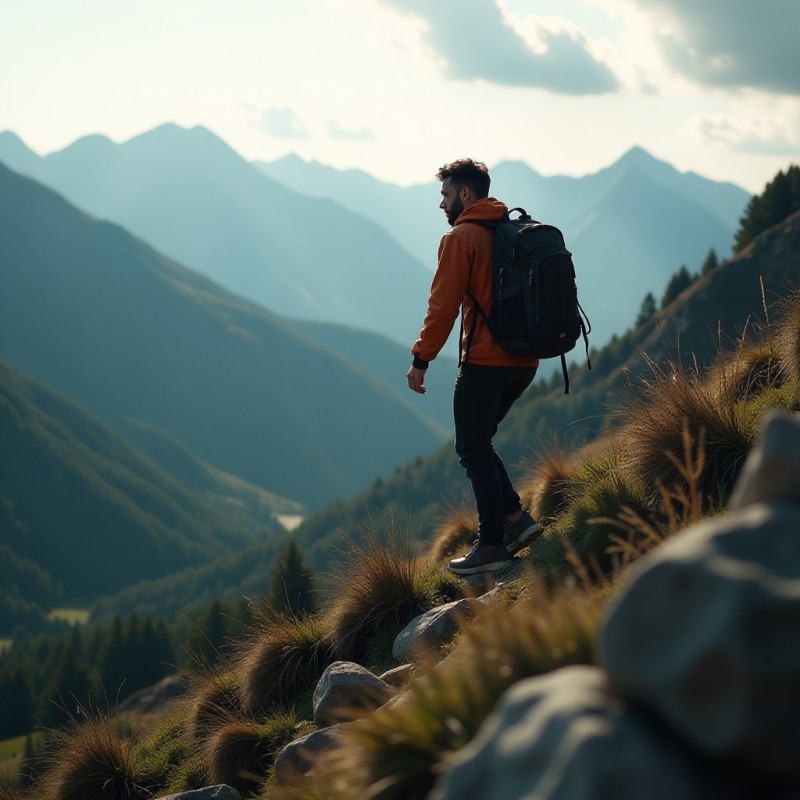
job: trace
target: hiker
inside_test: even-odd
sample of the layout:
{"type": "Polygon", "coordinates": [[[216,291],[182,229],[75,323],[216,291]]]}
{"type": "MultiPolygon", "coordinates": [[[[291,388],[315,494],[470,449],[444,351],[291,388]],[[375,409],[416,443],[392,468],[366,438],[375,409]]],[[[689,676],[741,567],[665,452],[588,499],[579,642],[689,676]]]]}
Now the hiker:
{"type": "Polygon", "coordinates": [[[430,291],[428,307],[419,339],[412,347],[413,363],[407,374],[409,388],[423,395],[426,370],[445,344],[461,307],[462,312],[459,348],[459,372],[454,386],[453,409],[455,428],[455,449],[474,491],[479,521],[477,541],[465,556],[452,560],[447,567],[459,576],[501,570],[510,566],[512,556],[542,528],[522,506],[499,455],[494,450],[492,440],[499,424],[532,381],[538,368],[538,359],[511,355],[497,343],[476,311],[475,302],[488,313],[492,300],[493,230],[482,224],[466,224],[476,220],[500,221],[508,207],[489,195],[490,177],[486,165],[466,158],[444,165],[436,174],[441,183],[441,206],[451,227],[441,240],[438,253],[438,265],[430,291]]]}

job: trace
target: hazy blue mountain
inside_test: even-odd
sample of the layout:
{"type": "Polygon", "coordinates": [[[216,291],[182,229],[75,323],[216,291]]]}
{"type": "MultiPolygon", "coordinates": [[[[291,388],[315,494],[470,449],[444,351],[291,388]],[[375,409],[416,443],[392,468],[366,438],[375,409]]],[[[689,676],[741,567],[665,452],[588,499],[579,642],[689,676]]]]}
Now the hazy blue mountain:
{"type": "Polygon", "coordinates": [[[431,274],[376,224],[330,200],[309,197],[273,181],[203,127],[184,129],[174,125],[165,125],[118,145],[101,135],[86,136],[63,150],[37,159],[14,135],[0,135],[0,162],[61,192],[69,201],[96,217],[120,223],[168,256],[189,265],[234,292],[286,317],[339,323],[380,332],[409,347],[419,330],[431,274]]]}
{"type": "Polygon", "coordinates": [[[344,207],[381,225],[395,240],[432,271],[435,267],[438,244],[448,227],[444,213],[439,209],[441,184],[435,179],[435,168],[428,183],[403,187],[381,181],[361,170],[339,170],[316,161],[306,162],[296,155],[291,154],[272,162],[258,161],[253,162],[263,173],[284,185],[311,197],[332,199],[344,207]]]}
{"type": "MultiPolygon", "coordinates": [[[[85,603],[135,581],[156,577],[236,551],[279,530],[268,517],[261,523],[227,514],[191,491],[72,400],[0,360],[0,497],[5,510],[1,540],[20,562],[36,564],[57,585],[63,586],[66,601],[85,603]]],[[[41,600],[35,586],[6,586],[1,588],[33,603],[41,600]]]]}
{"type": "MultiPolygon", "coordinates": [[[[492,168],[492,193],[513,207],[522,206],[535,218],[561,227],[575,256],[579,291],[594,328],[593,342],[600,346],[614,334],[623,332],[633,321],[648,290],[660,297],[671,275],[683,265],[696,272],[712,247],[722,259],[729,255],[738,220],[750,196],[736,185],[708,180],[693,173],[681,173],[636,146],[608,168],[579,178],[560,176],[544,177],[520,161],[503,161],[492,168]]],[[[424,262],[434,267],[437,242],[447,224],[437,207],[439,182],[405,188],[387,185],[355,170],[340,171],[291,156],[272,162],[256,162],[259,168],[271,177],[308,194],[330,198],[373,219],[424,262]]]]}
{"type": "Polygon", "coordinates": [[[123,431],[131,418],[166,432],[208,464],[280,495],[313,507],[351,493],[420,453],[430,452],[448,437],[449,432],[422,414],[395,391],[354,364],[297,332],[287,321],[229,293],[206,278],[167,259],[117,225],[93,220],[51,191],[0,166],[0,357],[73,398],[107,423],[123,431]]]}

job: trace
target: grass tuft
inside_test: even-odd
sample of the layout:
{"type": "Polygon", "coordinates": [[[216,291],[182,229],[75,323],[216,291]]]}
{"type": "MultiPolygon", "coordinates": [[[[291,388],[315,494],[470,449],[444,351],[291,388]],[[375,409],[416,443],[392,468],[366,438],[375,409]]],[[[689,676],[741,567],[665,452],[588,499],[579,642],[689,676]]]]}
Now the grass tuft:
{"type": "Polygon", "coordinates": [[[433,539],[428,551],[430,562],[437,564],[469,548],[477,537],[478,521],[474,505],[465,503],[457,506],[450,506],[434,529],[433,539]]]}
{"type": "Polygon", "coordinates": [[[117,720],[105,717],[94,711],[81,708],[78,713],[82,720],[72,715],[67,726],[52,732],[48,750],[43,757],[44,769],[35,787],[35,796],[55,800],[138,800],[152,796],[146,773],[135,766],[131,756],[132,740],[122,738],[117,728],[117,720]]]}
{"type": "Polygon", "coordinates": [[[257,610],[250,631],[240,644],[236,658],[236,670],[241,677],[240,686],[241,703],[246,713],[254,717],[271,713],[277,709],[287,710],[295,704],[297,697],[314,686],[324,670],[333,660],[331,650],[325,640],[325,625],[318,616],[257,610]]]}
{"type": "Polygon", "coordinates": [[[235,788],[245,797],[256,792],[267,777],[270,769],[279,753],[296,735],[296,720],[293,714],[282,713],[270,717],[260,724],[252,720],[242,719],[231,720],[214,733],[203,746],[202,755],[208,770],[210,781],[214,784],[226,784],[235,788]]]}
{"type": "Polygon", "coordinates": [[[727,397],[738,399],[748,399],[756,396],[768,389],[780,387],[785,381],[780,350],[777,340],[766,335],[758,344],[749,345],[742,343],[729,358],[718,358],[717,366],[708,378],[712,386],[716,382],[727,397]]]}
{"type": "Polygon", "coordinates": [[[547,529],[544,535],[532,543],[528,556],[536,570],[546,575],[551,580],[575,574],[577,563],[601,580],[614,572],[617,563],[609,550],[619,532],[618,514],[624,509],[632,509],[646,520],[652,516],[652,505],[642,484],[629,480],[621,470],[619,456],[613,455],[587,462],[575,473],[568,503],[565,510],[547,529]]]}
{"type": "Polygon", "coordinates": [[[368,656],[370,639],[398,632],[414,617],[431,607],[430,599],[422,582],[416,556],[411,553],[407,537],[401,536],[392,528],[380,535],[373,524],[370,529],[362,531],[362,542],[348,541],[350,548],[335,577],[335,587],[324,610],[325,632],[323,640],[333,654],[335,660],[348,660],[364,663],[368,656]]]}
{"type": "Polygon", "coordinates": [[[777,324],[775,337],[780,354],[782,372],[786,380],[800,383],[800,287],[793,287],[789,293],[779,304],[779,319],[777,324]]]}
{"type": "Polygon", "coordinates": [[[189,706],[189,731],[192,739],[196,742],[201,742],[232,715],[240,712],[241,704],[239,688],[239,675],[234,671],[219,665],[198,667],[192,674],[187,694],[189,706]]]}
{"type": "Polygon", "coordinates": [[[650,362],[652,378],[642,379],[638,397],[632,401],[624,415],[619,434],[620,446],[625,456],[621,466],[631,479],[643,482],[653,500],[658,502],[659,486],[677,486],[683,479],[673,457],[683,451],[684,424],[688,424],[692,439],[697,440],[702,429],[705,437],[705,466],[697,485],[704,499],[715,502],[730,495],[745,458],[753,444],[755,430],[738,402],[735,385],[728,380],[704,381],[697,368],[687,372],[677,362],[669,362],[665,369],[650,362]]]}
{"type": "Polygon", "coordinates": [[[565,508],[573,491],[574,475],[575,470],[571,459],[561,448],[544,454],[532,466],[524,493],[530,504],[530,512],[539,523],[547,524],[557,517],[565,508]]]}

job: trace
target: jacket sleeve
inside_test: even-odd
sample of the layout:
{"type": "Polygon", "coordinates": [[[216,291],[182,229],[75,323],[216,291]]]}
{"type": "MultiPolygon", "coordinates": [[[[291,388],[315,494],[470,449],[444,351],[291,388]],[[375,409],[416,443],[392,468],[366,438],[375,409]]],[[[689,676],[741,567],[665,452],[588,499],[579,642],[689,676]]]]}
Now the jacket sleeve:
{"type": "Polygon", "coordinates": [[[415,343],[411,351],[414,358],[414,366],[424,369],[438,354],[446,342],[451,331],[468,288],[471,262],[470,251],[463,233],[454,228],[445,235],[440,242],[437,269],[432,282],[427,311],[419,338],[415,343]]]}

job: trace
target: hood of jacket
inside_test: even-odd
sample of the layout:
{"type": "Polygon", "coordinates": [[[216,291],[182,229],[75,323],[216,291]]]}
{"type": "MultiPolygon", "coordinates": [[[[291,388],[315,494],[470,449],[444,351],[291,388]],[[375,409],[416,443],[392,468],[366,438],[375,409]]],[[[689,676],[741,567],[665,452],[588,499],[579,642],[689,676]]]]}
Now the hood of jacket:
{"type": "Polygon", "coordinates": [[[463,222],[468,222],[476,220],[486,220],[493,221],[500,220],[506,212],[507,208],[506,204],[493,197],[487,197],[479,200],[464,209],[456,220],[454,225],[458,225],[463,222]]]}

